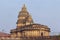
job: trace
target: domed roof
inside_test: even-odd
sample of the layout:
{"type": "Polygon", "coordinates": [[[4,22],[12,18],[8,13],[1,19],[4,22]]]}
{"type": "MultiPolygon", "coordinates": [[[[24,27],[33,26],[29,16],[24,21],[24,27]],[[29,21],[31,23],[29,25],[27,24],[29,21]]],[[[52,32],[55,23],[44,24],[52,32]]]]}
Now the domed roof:
{"type": "Polygon", "coordinates": [[[20,28],[18,30],[22,31],[23,30],[28,30],[26,31],[31,30],[41,30],[39,29],[44,28],[45,31],[50,31],[50,27],[49,29],[46,25],[36,24],[30,24],[32,25],[27,25],[20,28]],[[46,29],[48,30],[45,30],[46,29]]]}

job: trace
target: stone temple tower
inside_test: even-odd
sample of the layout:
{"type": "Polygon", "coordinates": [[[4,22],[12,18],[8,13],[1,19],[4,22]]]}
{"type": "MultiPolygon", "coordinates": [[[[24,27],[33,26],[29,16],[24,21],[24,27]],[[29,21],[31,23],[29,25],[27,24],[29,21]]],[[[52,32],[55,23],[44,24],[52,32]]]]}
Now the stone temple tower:
{"type": "Polygon", "coordinates": [[[16,25],[17,23],[17,28],[19,28],[23,26],[33,24],[33,20],[31,16],[27,10],[25,4],[24,4],[20,12],[19,11],[18,19],[16,25]]]}
{"type": "Polygon", "coordinates": [[[23,6],[20,12],[19,11],[18,19],[16,23],[17,25],[16,29],[13,29],[9,32],[11,33],[11,37],[15,37],[13,38],[20,37],[18,38],[23,37],[36,37],[45,36],[49,36],[50,31],[50,27],[49,29],[48,26],[40,24],[34,23],[32,18],[28,11],[27,10],[25,5],[23,5],[23,6]]]}

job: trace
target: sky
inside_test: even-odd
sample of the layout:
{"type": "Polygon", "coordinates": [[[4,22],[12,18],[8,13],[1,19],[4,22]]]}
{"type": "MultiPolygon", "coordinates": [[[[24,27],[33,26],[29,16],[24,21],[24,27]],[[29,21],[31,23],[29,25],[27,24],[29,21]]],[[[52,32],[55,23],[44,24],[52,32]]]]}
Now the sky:
{"type": "Polygon", "coordinates": [[[0,0],[0,31],[3,32],[9,33],[11,29],[15,29],[16,28],[16,24],[18,17],[17,19],[20,9],[21,11],[21,9],[24,3],[26,6],[28,11],[32,17],[35,23],[37,23],[41,24],[46,25],[51,29],[51,33],[60,33],[60,0],[0,0]]]}

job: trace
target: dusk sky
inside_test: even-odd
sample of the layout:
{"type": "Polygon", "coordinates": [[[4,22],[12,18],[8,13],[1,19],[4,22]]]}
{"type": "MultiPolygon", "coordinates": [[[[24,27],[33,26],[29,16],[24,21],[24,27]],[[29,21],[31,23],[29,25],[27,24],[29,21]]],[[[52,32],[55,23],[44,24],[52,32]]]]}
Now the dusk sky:
{"type": "Polygon", "coordinates": [[[51,28],[51,32],[55,33],[59,33],[60,31],[60,0],[0,0],[0,31],[3,32],[1,31],[8,33],[9,33],[11,29],[15,29],[16,27],[16,23],[19,12],[21,9],[24,3],[26,6],[28,11],[32,17],[35,23],[37,23],[41,24],[46,25],[50,28],[51,28]]]}

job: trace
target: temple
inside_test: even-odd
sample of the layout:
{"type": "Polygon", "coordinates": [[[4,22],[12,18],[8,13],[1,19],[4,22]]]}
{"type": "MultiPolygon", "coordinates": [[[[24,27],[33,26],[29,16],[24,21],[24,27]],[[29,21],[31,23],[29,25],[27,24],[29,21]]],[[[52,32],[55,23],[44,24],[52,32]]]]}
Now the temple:
{"type": "Polygon", "coordinates": [[[35,23],[32,18],[32,17],[27,10],[26,6],[24,5],[26,4],[24,4],[20,12],[19,11],[18,19],[16,23],[17,24],[16,29],[13,29],[9,32],[11,33],[11,37],[17,38],[18,36],[18,38],[23,37],[32,37],[45,36],[51,36],[49,35],[50,31],[50,27],[49,29],[48,26],[40,24],[35,23]]]}

